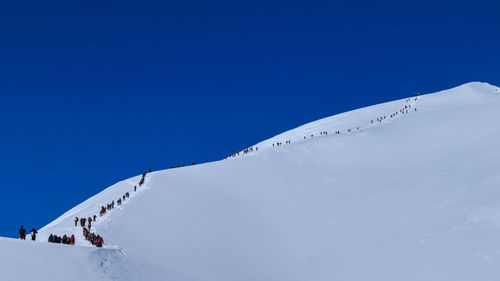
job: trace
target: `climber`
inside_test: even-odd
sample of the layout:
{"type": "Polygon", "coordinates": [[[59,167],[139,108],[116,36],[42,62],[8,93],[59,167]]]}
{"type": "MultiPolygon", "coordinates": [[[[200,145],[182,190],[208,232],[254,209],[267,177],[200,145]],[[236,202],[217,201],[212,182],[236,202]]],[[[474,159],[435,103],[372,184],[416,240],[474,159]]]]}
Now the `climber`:
{"type": "Polygon", "coordinates": [[[75,223],[75,228],[77,226],[78,218],[79,217],[75,217],[74,221],[75,223]]]}
{"type": "Polygon", "coordinates": [[[33,241],[37,240],[36,239],[37,230],[34,228],[32,228],[31,233],[32,242],[33,241]]]}
{"type": "Polygon", "coordinates": [[[26,232],[26,230],[23,226],[23,224],[19,230],[20,239],[25,240],[26,232]]]}
{"type": "Polygon", "coordinates": [[[102,237],[98,236],[97,237],[97,242],[96,245],[95,243],[96,247],[102,247],[103,241],[102,237]]]}

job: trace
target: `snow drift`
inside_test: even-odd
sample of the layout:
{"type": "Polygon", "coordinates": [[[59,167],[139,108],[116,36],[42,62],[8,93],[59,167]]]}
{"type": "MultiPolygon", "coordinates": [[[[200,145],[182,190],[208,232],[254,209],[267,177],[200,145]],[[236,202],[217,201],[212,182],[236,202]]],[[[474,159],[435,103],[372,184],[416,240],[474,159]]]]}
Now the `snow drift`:
{"type": "Polygon", "coordinates": [[[115,184],[70,210],[39,231],[39,242],[0,239],[0,280],[274,280],[355,280],[359,281],[416,280],[497,280],[500,275],[500,128],[500,89],[485,83],[469,83],[450,90],[395,101],[347,112],[310,123],[256,144],[257,150],[225,160],[200,165],[154,172],[147,175],[145,184],[133,192],[141,176],[134,177],[115,184]],[[131,197],[96,221],[91,228],[104,237],[105,247],[98,250],[82,238],[81,227],[74,227],[73,218],[98,215],[100,206],[117,199],[127,191],[131,197]],[[49,233],[76,235],[76,246],[46,244],[49,233]],[[48,263],[57,264],[58,271],[50,267],[48,263]]]}

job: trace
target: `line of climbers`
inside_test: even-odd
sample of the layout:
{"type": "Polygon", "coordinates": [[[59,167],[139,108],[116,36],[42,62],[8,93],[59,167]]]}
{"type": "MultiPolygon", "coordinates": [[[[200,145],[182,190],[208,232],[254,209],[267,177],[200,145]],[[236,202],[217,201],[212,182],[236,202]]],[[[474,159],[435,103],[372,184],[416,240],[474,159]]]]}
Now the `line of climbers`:
{"type": "MultiPolygon", "coordinates": [[[[411,105],[404,105],[399,111],[394,113],[390,115],[391,118],[395,117],[399,113],[404,114],[408,114],[411,110],[412,109],[411,105]]],[[[412,101],[417,101],[419,96],[423,95],[419,93],[412,98],[406,98],[404,102],[408,103],[412,101]]],[[[376,121],[380,123],[388,117],[385,115],[377,118],[376,117],[376,121]]],[[[358,126],[354,128],[349,128],[346,130],[349,134],[350,133],[355,130],[358,131],[360,130],[359,126],[358,126]]],[[[237,152],[225,158],[225,159],[229,158],[233,158],[239,156],[240,154],[241,153],[237,152]]],[[[282,146],[282,142],[275,142],[277,143],[272,143],[272,147],[275,147],[282,146]]],[[[253,148],[248,148],[243,150],[243,154],[249,153],[249,152],[253,151],[253,148]]],[[[320,135],[328,135],[328,131],[322,131],[321,130],[320,135]]],[[[340,135],[342,131],[338,130],[336,132],[335,130],[335,135],[340,135]]],[[[292,141],[288,140],[284,143],[289,145],[292,141]]],[[[310,134],[310,138],[314,138],[314,134],[310,134]]],[[[417,109],[417,108],[414,107],[413,109],[416,113],[417,109]]],[[[304,141],[306,138],[307,140],[307,136],[303,136],[304,141]]],[[[375,120],[371,120],[371,124],[373,124],[375,120]]],[[[256,152],[258,150],[257,146],[256,148],[256,152]]]]}
{"type": "MultiPolygon", "coordinates": [[[[142,177],[139,183],[139,186],[142,186],[140,185],[144,184],[146,173],[147,175],[148,171],[145,171],[142,175],[142,177]]],[[[149,168],[149,173],[153,172],[152,171],[152,168],[149,168]]]]}
{"type": "MultiPolygon", "coordinates": [[[[179,168],[187,166],[193,166],[197,164],[196,161],[192,161],[188,164],[178,164],[170,166],[170,169],[179,168]]],[[[207,158],[205,162],[207,163],[209,162],[207,158]]]]}
{"type": "MultiPolygon", "coordinates": [[[[246,154],[254,151],[254,148],[252,147],[248,148],[247,148],[243,150],[243,153],[246,154]]],[[[258,147],[256,145],[255,150],[256,151],[258,151],[258,147]]]]}
{"type": "Polygon", "coordinates": [[[48,242],[51,243],[57,243],[70,245],[74,245],[75,242],[75,238],[73,234],[69,237],[65,234],[61,237],[56,235],[50,234],[50,236],[48,238],[48,242]]]}
{"type": "Polygon", "coordinates": [[[102,237],[98,235],[95,235],[92,231],[92,233],[84,227],[83,230],[83,235],[85,238],[87,240],[93,245],[97,247],[102,247],[103,243],[104,243],[102,237]]]}
{"type": "MultiPolygon", "coordinates": [[[[81,218],[75,217],[74,220],[75,226],[76,228],[80,220],[80,225],[83,229],[84,237],[88,240],[94,245],[98,247],[102,247],[103,241],[102,237],[90,232],[91,227],[91,223],[96,221],[96,216],[95,213],[92,220],[92,217],[85,218],[81,218]],[[87,231],[86,224],[88,223],[88,229],[87,231]]],[[[48,242],[53,243],[58,243],[74,245],[75,241],[75,238],[73,234],[69,238],[65,233],[62,237],[51,233],[48,238],[48,242]]],[[[105,214],[106,210],[110,210],[114,208],[114,199],[111,204],[107,204],[106,208],[102,205],[100,213],[101,216],[105,214]]],[[[26,240],[26,230],[22,224],[19,230],[19,236],[21,240],[26,240]]],[[[31,233],[31,240],[35,242],[38,231],[34,228],[32,228],[31,233]]],[[[123,198],[123,202],[126,198],[129,198],[129,192],[126,192],[122,197],[118,199],[117,204],[121,205],[123,198]]],[[[152,172],[151,168],[146,172],[144,172],[141,180],[139,183],[139,187],[143,184],[145,180],[145,175],[152,172]]],[[[134,193],[137,189],[137,186],[134,186],[134,193]]]]}
{"type": "MultiPolygon", "coordinates": [[[[247,148],[242,151],[243,154],[246,154],[254,151],[258,151],[258,147],[256,146],[254,150],[254,147],[247,148]]],[[[240,155],[240,152],[236,152],[230,155],[225,157],[225,159],[232,158],[236,157],[240,155]]],[[[208,160],[207,161],[208,163],[208,160]]]]}
{"type": "MultiPolygon", "coordinates": [[[[400,114],[408,114],[411,110],[412,109],[411,105],[404,105],[404,107],[403,107],[398,111],[391,114],[390,113],[390,118],[393,118],[399,115],[400,114]]],[[[376,121],[380,123],[387,118],[386,117],[385,115],[377,118],[376,117],[376,121]]],[[[413,109],[416,113],[417,110],[418,109],[414,107],[413,109]]],[[[411,100],[412,99],[407,99],[406,102],[410,102],[411,100]]],[[[371,124],[373,124],[375,120],[371,120],[371,124]]],[[[417,98],[414,99],[417,100],[417,98]]]]}
{"type": "MultiPolygon", "coordinates": [[[[117,204],[120,206],[122,203],[122,201],[125,201],[128,197],[129,199],[129,193],[127,192],[123,195],[122,196],[122,197],[117,200],[117,204]]],[[[136,190],[135,186],[134,188],[134,192],[136,190]]]]}
{"type": "MultiPolygon", "coordinates": [[[[104,243],[102,237],[90,231],[91,227],[92,219],[91,217],[78,219],[76,216],[74,220],[76,228],[78,221],[80,221],[80,225],[83,229],[83,234],[84,238],[97,247],[102,247],[103,243],[104,243]],[[86,228],[86,222],[89,223],[86,228]]],[[[101,209],[98,215],[103,216],[108,211],[114,209],[114,204],[115,204],[114,200],[105,206],[101,206],[101,209]]],[[[121,196],[117,201],[117,205],[119,206],[131,195],[127,192],[121,196]]],[[[149,168],[149,170],[143,173],[139,185],[140,187],[145,181],[145,177],[147,173],[151,173],[153,169],[149,168]]],[[[134,193],[138,189],[136,184],[134,187],[134,193]]],[[[94,213],[93,220],[95,222],[97,218],[94,213]]]]}
{"type": "MultiPolygon", "coordinates": [[[[86,240],[90,240],[86,237],[86,233],[89,232],[90,234],[91,224],[93,220],[95,222],[97,218],[95,214],[94,215],[92,220],[92,217],[84,218],[80,218],[76,217],[74,218],[75,226],[76,228],[78,221],[80,222],[80,226],[83,228],[84,236],[86,240]]],[[[99,244],[96,243],[96,241],[92,240],[93,241],[92,245],[94,245],[98,247],[102,247],[103,241],[101,237],[99,244]]],[[[73,234],[69,240],[68,238],[69,244],[73,243],[74,245],[74,237],[73,234]]],[[[64,235],[63,238],[63,242],[61,243],[64,243],[64,235]]],[[[49,238],[49,243],[50,241],[50,236],[49,238]]],[[[99,237],[100,239],[100,236],[96,235],[99,237]]]]}
{"type": "Polygon", "coordinates": [[[78,217],[75,217],[74,221],[75,223],[75,227],[77,226],[77,222],[80,221],[80,225],[81,227],[85,227],[86,225],[86,223],[88,223],[88,227],[90,230],[92,221],[93,221],[95,222],[97,217],[96,216],[94,213],[93,219],[90,217],[86,218],[82,218],[78,219],[78,217]]]}

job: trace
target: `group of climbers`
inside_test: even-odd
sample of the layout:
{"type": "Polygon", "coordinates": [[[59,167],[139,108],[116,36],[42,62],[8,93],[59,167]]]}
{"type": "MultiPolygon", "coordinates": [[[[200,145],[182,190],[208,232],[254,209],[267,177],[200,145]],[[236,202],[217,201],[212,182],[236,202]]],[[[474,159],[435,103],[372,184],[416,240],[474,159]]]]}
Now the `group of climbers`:
{"type": "MultiPolygon", "coordinates": [[[[194,161],[192,161],[188,164],[178,164],[170,166],[170,169],[179,168],[187,166],[193,166],[198,164],[194,161]]],[[[208,159],[206,161],[208,164],[208,159]]],[[[151,172],[151,169],[148,171],[151,172]]],[[[140,184],[141,186],[141,183],[140,184]]]]}
{"type": "Polygon", "coordinates": [[[75,238],[73,234],[69,237],[65,234],[61,237],[56,235],[50,234],[50,236],[48,238],[48,242],[51,243],[58,243],[63,244],[74,245],[75,241],[75,238]]]}
{"type": "MultiPolygon", "coordinates": [[[[252,147],[245,149],[243,151],[244,154],[251,152],[255,151],[254,150],[254,148],[252,147]]],[[[255,150],[256,151],[258,151],[258,147],[256,145],[255,150]]],[[[208,163],[208,160],[207,161],[208,163]]]]}
{"type": "MultiPolygon", "coordinates": [[[[241,150],[242,154],[246,154],[254,151],[258,151],[258,147],[256,146],[254,150],[254,147],[247,148],[242,151],[241,150]]],[[[234,153],[230,155],[225,157],[225,159],[232,158],[234,158],[240,155],[240,152],[235,152],[237,153],[234,153]]],[[[208,162],[208,160],[205,161],[208,162]]]]}
{"type": "MultiPolygon", "coordinates": [[[[83,228],[83,232],[84,236],[87,240],[91,241],[92,245],[94,245],[98,247],[102,247],[103,242],[102,238],[98,235],[97,236],[93,233],[90,233],[91,225],[92,221],[96,222],[96,216],[95,214],[93,220],[91,217],[85,218],[81,218],[80,221],[81,227],[83,228]],[[87,222],[87,227],[85,223],[85,222],[87,222]]],[[[54,237],[55,241],[54,242],[56,243],[70,244],[74,244],[75,239],[73,235],[65,240],[66,235],[65,234],[62,238],[55,236],[54,237]],[[57,239],[61,239],[63,241],[59,242],[55,242],[57,239]]],[[[77,221],[79,221],[78,217],[75,217],[75,226],[77,226],[77,221]]],[[[49,238],[49,242],[52,242],[51,240],[52,234],[49,238]]]]}
{"type": "MultiPolygon", "coordinates": [[[[276,146],[282,146],[282,142],[278,142],[277,141],[276,146]]],[[[286,144],[290,144],[291,142],[292,141],[288,140],[287,139],[286,144]]],[[[273,142],[272,146],[274,147],[275,145],[273,142]]]]}
{"type": "MultiPolygon", "coordinates": [[[[81,218],[75,217],[74,219],[75,227],[78,226],[78,222],[80,222],[80,226],[84,229],[83,230],[84,237],[94,245],[97,247],[102,247],[103,243],[103,239],[98,235],[96,235],[92,232],[90,232],[91,226],[92,221],[96,221],[97,217],[94,213],[93,220],[92,217],[85,218],[81,218]]],[[[62,237],[52,234],[48,238],[48,242],[53,243],[57,243],[74,245],[75,241],[74,234],[69,237],[65,234],[62,237]]],[[[110,210],[114,208],[114,200],[105,207],[102,205],[100,213],[101,216],[105,214],[106,210],[110,210]]],[[[19,230],[20,239],[25,240],[26,238],[26,230],[22,224],[19,230]]],[[[117,200],[118,205],[121,205],[123,199],[123,201],[130,197],[129,191],[117,200]]],[[[144,172],[140,181],[139,185],[142,185],[145,181],[145,177],[148,172],[151,174],[152,170],[151,167],[148,171],[144,172]]],[[[31,231],[31,236],[33,241],[37,240],[36,239],[37,230],[34,227],[31,231]]],[[[134,193],[137,189],[137,186],[134,186],[134,193]]]]}
{"type": "MultiPolygon", "coordinates": [[[[409,104],[403,106],[399,111],[389,115],[392,118],[399,114],[405,114],[409,113],[412,108],[416,113],[417,109],[418,108],[413,107],[409,104]]],[[[387,119],[387,115],[383,115],[383,116],[378,117],[370,122],[372,124],[376,122],[383,123],[381,122],[387,119]]],[[[417,94],[412,98],[406,98],[405,101],[406,103],[410,103],[412,100],[417,101],[419,96],[423,95],[421,94],[417,94]]],[[[348,128],[346,131],[349,133],[355,130],[358,131],[360,130],[359,126],[358,126],[354,128],[348,128]]],[[[277,143],[272,143],[272,147],[277,147],[282,145],[282,142],[275,142],[277,143]]],[[[321,130],[320,135],[328,135],[328,131],[322,131],[321,130]]],[[[225,158],[235,157],[239,155],[239,153],[237,153],[225,158]]],[[[342,131],[338,130],[336,132],[335,130],[335,135],[339,135],[342,131]]],[[[244,149],[243,153],[247,154],[250,150],[248,149],[244,149]]],[[[291,142],[292,141],[288,140],[287,139],[286,144],[290,144],[291,142]]],[[[310,138],[314,138],[314,134],[310,134],[310,138]]],[[[305,140],[309,137],[307,136],[303,136],[303,139],[305,140]]]]}
{"type": "MultiPolygon", "coordinates": [[[[123,201],[127,200],[125,199],[129,197],[129,193],[128,192],[125,194],[121,196],[123,197],[120,197],[117,201],[118,206],[121,206],[123,201]]],[[[134,189],[135,192],[136,188],[136,186],[134,189]]]]}
{"type": "MultiPolygon", "coordinates": [[[[55,235],[51,234],[48,238],[48,242],[52,243],[56,243],[69,244],[73,245],[75,240],[74,235],[71,235],[70,239],[65,233],[62,237],[55,235]]],[[[23,225],[22,225],[20,229],[19,228],[20,239],[25,240],[26,236],[26,230],[23,225]]],[[[31,239],[32,241],[36,241],[36,236],[38,232],[35,228],[32,228],[31,232],[31,239]]]]}
{"type": "MultiPolygon", "coordinates": [[[[83,229],[83,234],[86,240],[87,240],[97,247],[102,247],[103,243],[103,238],[97,235],[92,232],[90,232],[92,219],[90,216],[88,219],[82,218],[80,220],[80,224],[83,229]],[[85,222],[89,222],[86,228],[85,222]]],[[[102,216],[108,211],[114,209],[115,200],[105,206],[101,206],[101,209],[98,215],[102,216]]],[[[126,199],[130,197],[129,192],[124,193],[117,201],[117,205],[120,206],[126,199]]],[[[149,170],[143,173],[139,185],[140,187],[145,181],[145,177],[147,173],[152,173],[151,167],[149,170]]],[[[75,226],[77,226],[78,219],[79,218],[75,217],[75,226]]],[[[134,193],[138,189],[136,184],[134,187],[134,193]]],[[[94,215],[93,220],[95,223],[96,219],[96,215],[94,215]]]]}
{"type": "Polygon", "coordinates": [[[84,227],[83,230],[83,235],[87,241],[88,240],[92,245],[94,245],[97,247],[102,247],[103,243],[104,243],[102,237],[101,237],[98,235],[96,235],[92,232],[91,232],[84,227]]]}
{"type": "MultiPolygon", "coordinates": [[[[75,226],[77,226],[77,222],[80,221],[80,225],[81,227],[85,227],[85,226],[87,222],[90,229],[90,227],[92,222],[92,218],[90,217],[86,218],[82,218],[78,219],[78,217],[75,217],[74,222],[75,222],[75,226]]],[[[96,215],[94,215],[93,218],[94,222],[96,219],[96,215]]]]}
{"type": "MultiPolygon", "coordinates": [[[[83,233],[85,238],[91,242],[93,246],[94,245],[98,247],[102,247],[103,242],[102,238],[98,235],[97,236],[93,233],[90,233],[91,225],[92,221],[96,222],[96,215],[94,215],[93,220],[91,217],[78,219],[78,217],[75,217],[75,226],[77,226],[77,222],[80,221],[80,224],[83,229],[83,233]],[[86,224],[87,221],[87,226],[86,224]]],[[[49,238],[49,242],[61,243],[66,244],[74,244],[74,235],[71,236],[71,238],[64,238],[67,236],[65,235],[61,238],[54,235],[54,241],[51,241],[52,235],[49,238]],[[62,242],[57,242],[57,241],[61,241],[62,242]]]]}
{"type": "MultiPolygon", "coordinates": [[[[120,206],[121,206],[122,202],[126,200],[130,196],[129,192],[127,192],[121,196],[117,201],[117,205],[120,206]]],[[[140,179],[139,186],[141,186],[145,181],[145,177],[147,173],[151,173],[153,169],[149,168],[149,170],[143,173],[142,176],[141,181],[140,179]]],[[[112,208],[110,209],[114,208],[114,199],[110,206],[112,208]]],[[[135,185],[134,187],[134,191],[135,193],[137,189],[137,185],[135,185]]],[[[104,212],[105,214],[105,209],[104,212]]],[[[109,211],[109,208],[108,209],[109,211]]],[[[102,209],[101,210],[102,212],[102,209]]]]}
{"type": "Polygon", "coordinates": [[[110,210],[114,208],[114,199],[112,202],[107,204],[106,209],[107,210],[109,211],[110,210]]]}
{"type": "MultiPolygon", "coordinates": [[[[25,240],[26,238],[26,230],[22,224],[19,230],[19,235],[21,240],[25,240]]],[[[36,229],[34,228],[32,228],[31,232],[30,230],[31,236],[31,240],[34,241],[36,240],[36,234],[38,233],[36,229]]]]}

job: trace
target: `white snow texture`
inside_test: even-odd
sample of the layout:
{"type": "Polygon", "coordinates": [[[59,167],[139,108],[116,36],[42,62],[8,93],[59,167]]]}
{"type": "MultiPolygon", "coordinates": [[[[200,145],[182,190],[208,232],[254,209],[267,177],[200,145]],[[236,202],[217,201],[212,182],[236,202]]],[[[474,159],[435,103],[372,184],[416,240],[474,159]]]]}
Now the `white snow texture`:
{"type": "Polygon", "coordinates": [[[40,230],[37,242],[0,237],[0,280],[82,280],[285,281],[337,280],[342,281],[443,281],[500,280],[500,89],[489,84],[474,82],[441,92],[413,97],[359,109],[319,120],[286,132],[255,145],[252,150],[221,161],[148,173],[145,184],[133,191],[142,176],[136,176],[113,185],[75,207],[40,230]],[[92,230],[104,237],[104,248],[96,248],[83,238],[81,226],[74,227],[74,217],[87,217],[98,214],[92,230]],[[75,246],[46,243],[50,233],[76,235],[75,246]],[[115,208],[103,216],[98,215],[100,207],[115,199],[115,208]],[[116,200],[127,191],[131,195],[122,206],[116,206],[116,200]]]}

